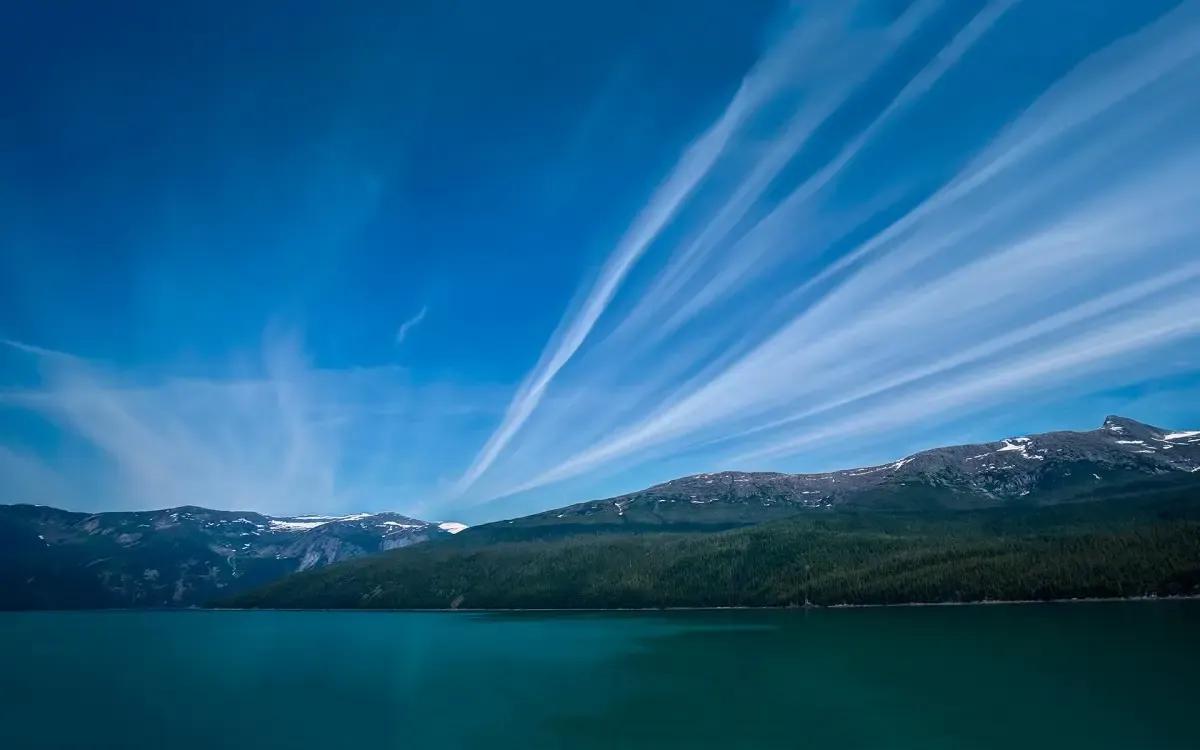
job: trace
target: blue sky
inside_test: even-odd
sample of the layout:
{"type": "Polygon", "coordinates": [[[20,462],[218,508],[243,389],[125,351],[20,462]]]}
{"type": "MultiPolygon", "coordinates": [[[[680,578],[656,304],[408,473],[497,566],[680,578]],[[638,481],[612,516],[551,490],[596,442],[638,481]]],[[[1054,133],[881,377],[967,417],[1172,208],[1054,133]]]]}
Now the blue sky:
{"type": "Polygon", "coordinates": [[[1200,2],[1031,0],[826,2],[318,3],[28,3],[10,10],[0,37],[0,340],[0,502],[37,502],[88,510],[198,505],[289,513],[396,509],[434,519],[490,520],[637,488],[681,474],[722,469],[815,471],[887,461],[923,448],[1058,428],[1092,429],[1110,412],[1183,429],[1200,421],[1200,2]]]}

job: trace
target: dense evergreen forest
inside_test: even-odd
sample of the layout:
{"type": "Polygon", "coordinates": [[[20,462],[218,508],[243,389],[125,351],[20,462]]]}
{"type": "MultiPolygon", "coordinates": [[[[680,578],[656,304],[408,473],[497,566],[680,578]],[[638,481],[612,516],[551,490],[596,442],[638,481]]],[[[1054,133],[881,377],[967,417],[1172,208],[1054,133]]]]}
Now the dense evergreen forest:
{"type": "Polygon", "coordinates": [[[293,576],[263,588],[220,603],[225,606],[303,608],[600,608],[836,605],[1181,595],[1200,595],[1200,486],[1193,482],[1171,488],[1135,489],[1101,501],[1036,508],[1006,508],[981,511],[894,512],[830,510],[718,533],[579,534],[526,541],[472,541],[469,534],[293,576]]]}

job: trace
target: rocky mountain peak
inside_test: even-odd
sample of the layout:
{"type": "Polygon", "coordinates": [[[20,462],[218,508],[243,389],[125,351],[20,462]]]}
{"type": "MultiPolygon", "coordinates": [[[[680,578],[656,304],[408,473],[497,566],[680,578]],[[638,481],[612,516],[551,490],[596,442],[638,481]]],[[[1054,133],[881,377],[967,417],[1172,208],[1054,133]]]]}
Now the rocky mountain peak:
{"type": "Polygon", "coordinates": [[[1136,438],[1155,437],[1170,433],[1171,431],[1143,423],[1133,419],[1116,415],[1109,415],[1105,419],[1101,429],[1114,433],[1119,433],[1136,438]]]}

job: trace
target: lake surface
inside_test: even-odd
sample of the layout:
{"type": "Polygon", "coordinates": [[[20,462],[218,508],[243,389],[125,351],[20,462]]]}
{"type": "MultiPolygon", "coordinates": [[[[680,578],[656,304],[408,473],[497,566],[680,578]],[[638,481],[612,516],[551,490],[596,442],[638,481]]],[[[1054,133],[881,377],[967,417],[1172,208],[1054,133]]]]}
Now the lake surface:
{"type": "Polygon", "coordinates": [[[632,613],[113,612],[0,614],[0,748],[418,748],[428,747],[729,748],[1021,748],[1157,749],[1200,748],[1200,601],[837,610],[632,613]]]}

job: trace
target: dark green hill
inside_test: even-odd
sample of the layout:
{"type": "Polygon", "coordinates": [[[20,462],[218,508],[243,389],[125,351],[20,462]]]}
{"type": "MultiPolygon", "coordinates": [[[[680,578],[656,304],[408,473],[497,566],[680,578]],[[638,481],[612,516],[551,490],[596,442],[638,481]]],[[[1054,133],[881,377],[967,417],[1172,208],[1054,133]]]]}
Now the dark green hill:
{"type": "Polygon", "coordinates": [[[789,606],[808,602],[822,605],[1200,594],[1200,480],[1175,476],[1114,489],[1090,502],[963,511],[866,511],[859,509],[822,509],[784,520],[716,533],[591,533],[518,541],[496,541],[487,535],[470,534],[299,574],[222,603],[227,606],[297,608],[584,608],[703,606],[789,606]]]}

